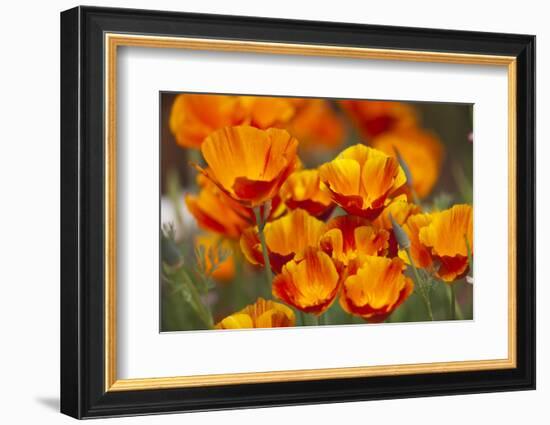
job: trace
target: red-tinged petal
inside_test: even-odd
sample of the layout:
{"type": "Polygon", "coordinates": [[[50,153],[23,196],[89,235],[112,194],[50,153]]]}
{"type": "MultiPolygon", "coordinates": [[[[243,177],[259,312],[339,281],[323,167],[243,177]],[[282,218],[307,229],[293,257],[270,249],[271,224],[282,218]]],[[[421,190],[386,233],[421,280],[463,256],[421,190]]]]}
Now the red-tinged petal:
{"type": "MultiPolygon", "coordinates": [[[[265,266],[261,244],[256,229],[250,228],[244,231],[241,236],[240,243],[241,250],[246,258],[251,264],[265,266]]],[[[275,273],[279,273],[284,265],[286,263],[294,258],[295,254],[291,253],[287,255],[283,255],[270,251],[268,252],[271,268],[275,273]]]]}
{"type": "Polygon", "coordinates": [[[310,200],[297,201],[290,199],[286,201],[286,205],[291,209],[302,209],[308,211],[312,215],[317,217],[321,219],[325,219],[329,217],[334,209],[335,205],[327,206],[321,203],[310,200]]]}
{"type": "Polygon", "coordinates": [[[241,250],[246,258],[251,264],[258,265],[264,265],[264,261],[262,251],[261,243],[257,233],[256,229],[251,227],[243,231],[240,238],[240,244],[241,250]]]}
{"type": "Polygon", "coordinates": [[[274,273],[280,273],[284,265],[286,264],[294,258],[296,254],[292,253],[287,255],[282,255],[277,253],[271,252],[269,252],[269,256],[271,267],[274,273]]]}
{"type": "Polygon", "coordinates": [[[233,187],[233,190],[236,196],[242,201],[249,202],[251,206],[255,206],[265,202],[265,200],[270,198],[271,194],[275,188],[276,181],[256,181],[250,180],[245,177],[240,177],[235,180],[233,187]]]}
{"type": "Polygon", "coordinates": [[[281,274],[277,275],[273,281],[273,295],[292,305],[298,309],[307,313],[320,314],[326,310],[332,303],[336,297],[339,287],[339,277],[336,268],[328,255],[321,251],[313,249],[308,249],[305,254],[303,260],[298,262],[293,260],[287,263],[283,268],[281,274]]]}
{"type": "Polygon", "coordinates": [[[208,166],[207,175],[220,187],[232,197],[248,206],[256,206],[272,199],[277,193],[284,180],[293,170],[297,163],[296,153],[298,141],[285,130],[273,128],[262,130],[248,126],[226,127],[209,135],[201,146],[201,151],[208,166]]]}
{"type": "Polygon", "coordinates": [[[364,256],[354,260],[352,273],[344,279],[340,301],[342,308],[349,313],[360,316],[366,320],[380,321],[393,312],[411,293],[413,282],[403,274],[404,264],[399,258],[389,259],[384,257],[364,256]]]}
{"type": "Polygon", "coordinates": [[[440,261],[440,266],[437,274],[443,281],[448,282],[452,282],[463,277],[468,271],[468,258],[457,255],[459,256],[451,257],[444,256],[436,258],[440,261]]]}
{"type": "Polygon", "coordinates": [[[414,289],[414,285],[411,279],[407,278],[405,287],[401,291],[398,300],[394,305],[391,311],[388,311],[380,313],[373,313],[367,320],[371,323],[380,323],[385,321],[391,313],[405,301],[412,293],[414,289]]]}

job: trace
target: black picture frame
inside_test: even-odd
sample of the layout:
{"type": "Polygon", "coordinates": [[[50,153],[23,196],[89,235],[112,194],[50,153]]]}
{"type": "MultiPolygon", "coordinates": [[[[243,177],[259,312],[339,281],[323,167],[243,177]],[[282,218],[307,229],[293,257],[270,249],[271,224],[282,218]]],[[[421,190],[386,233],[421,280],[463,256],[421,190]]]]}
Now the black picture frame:
{"type": "Polygon", "coordinates": [[[528,35],[489,33],[275,19],[88,7],[77,7],[61,13],[61,413],[80,418],[320,403],[535,389],[535,37],[528,35]],[[512,369],[286,382],[131,391],[106,392],[104,382],[105,361],[104,322],[104,180],[105,176],[104,151],[104,32],[133,33],[174,36],[305,44],[513,56],[517,58],[517,200],[517,367],[512,369]]]}

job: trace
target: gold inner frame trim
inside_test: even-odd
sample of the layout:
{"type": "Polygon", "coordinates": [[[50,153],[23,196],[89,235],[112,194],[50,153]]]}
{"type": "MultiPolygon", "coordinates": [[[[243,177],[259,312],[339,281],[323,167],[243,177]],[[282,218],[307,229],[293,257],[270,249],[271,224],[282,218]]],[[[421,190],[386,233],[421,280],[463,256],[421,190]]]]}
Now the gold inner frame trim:
{"type": "Polygon", "coordinates": [[[105,391],[126,391],[188,387],[329,379],[469,371],[478,371],[515,368],[517,363],[516,342],[516,306],[516,144],[516,57],[505,56],[348,47],[299,44],[170,37],[105,33],[105,133],[105,284],[105,391]],[[225,374],[167,377],[163,378],[118,379],[116,369],[117,356],[116,295],[116,233],[116,186],[116,148],[117,50],[119,46],[240,52],[289,55],[317,56],[399,61],[502,66],[507,68],[508,78],[508,311],[508,358],[502,359],[373,366],[225,374]]]}

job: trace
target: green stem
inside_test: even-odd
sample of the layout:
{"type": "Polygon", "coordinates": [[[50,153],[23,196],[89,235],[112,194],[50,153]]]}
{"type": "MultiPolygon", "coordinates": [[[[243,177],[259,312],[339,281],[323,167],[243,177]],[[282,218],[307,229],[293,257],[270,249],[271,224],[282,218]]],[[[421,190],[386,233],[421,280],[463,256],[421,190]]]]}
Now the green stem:
{"type": "Polygon", "coordinates": [[[299,310],[299,314],[301,325],[302,326],[307,326],[306,315],[303,311],[299,310]]]}
{"type": "Polygon", "coordinates": [[[433,313],[431,305],[431,301],[429,296],[424,290],[424,296],[426,307],[429,317],[431,321],[434,321],[433,313]]]}
{"type": "MultiPolygon", "coordinates": [[[[464,320],[464,315],[462,309],[458,300],[458,297],[456,297],[455,308],[455,312],[457,320],[464,320]]],[[[457,282],[456,282],[452,284],[453,286],[453,290],[454,288],[456,292],[456,286],[457,282]]]]}
{"type": "Polygon", "coordinates": [[[465,243],[466,244],[469,267],[469,273],[473,278],[473,260],[471,248],[467,237],[468,236],[464,235],[465,243]]]}
{"type": "Polygon", "coordinates": [[[320,317],[318,315],[312,314],[312,324],[315,326],[319,326],[320,324],[320,317]]]}
{"type": "Polygon", "coordinates": [[[303,326],[319,326],[320,322],[320,317],[314,314],[307,313],[300,311],[301,315],[300,315],[302,322],[303,326]]]}
{"type": "Polygon", "coordinates": [[[450,291],[451,297],[450,304],[451,320],[456,320],[456,293],[455,289],[454,284],[450,284],[450,291]]]}
{"type": "Polygon", "coordinates": [[[424,283],[423,279],[421,279],[418,271],[414,263],[412,256],[410,252],[410,248],[405,249],[416,280],[419,286],[419,289],[425,304],[430,320],[433,321],[434,319],[429,295],[426,291],[426,286],[424,283]]]}
{"type": "Polygon", "coordinates": [[[271,296],[271,292],[273,277],[269,257],[267,246],[265,239],[264,231],[265,223],[262,218],[261,209],[260,205],[254,209],[254,211],[258,228],[258,233],[262,248],[262,253],[264,261],[264,267],[270,296],[271,296]]]}
{"type": "Polygon", "coordinates": [[[406,251],[409,261],[413,270],[413,272],[418,283],[421,284],[422,290],[423,288],[423,280],[421,279],[417,269],[412,258],[409,247],[408,249],[407,247],[406,251]]]}
{"type": "Polygon", "coordinates": [[[181,274],[181,281],[177,282],[166,278],[166,281],[173,285],[175,292],[181,292],[184,294],[184,298],[192,308],[201,320],[209,329],[213,329],[214,325],[213,317],[210,308],[202,302],[201,296],[193,283],[184,271],[181,274]],[[187,292],[188,296],[185,295],[187,292]]]}

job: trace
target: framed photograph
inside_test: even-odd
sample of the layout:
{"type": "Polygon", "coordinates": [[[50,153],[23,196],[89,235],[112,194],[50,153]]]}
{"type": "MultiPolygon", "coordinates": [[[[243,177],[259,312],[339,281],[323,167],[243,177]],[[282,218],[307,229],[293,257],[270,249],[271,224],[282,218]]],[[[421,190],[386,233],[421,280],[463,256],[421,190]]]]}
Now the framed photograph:
{"type": "Polygon", "coordinates": [[[535,389],[535,36],[86,7],[78,7],[61,13],[61,224],[61,412],[79,418],[535,389]]]}

